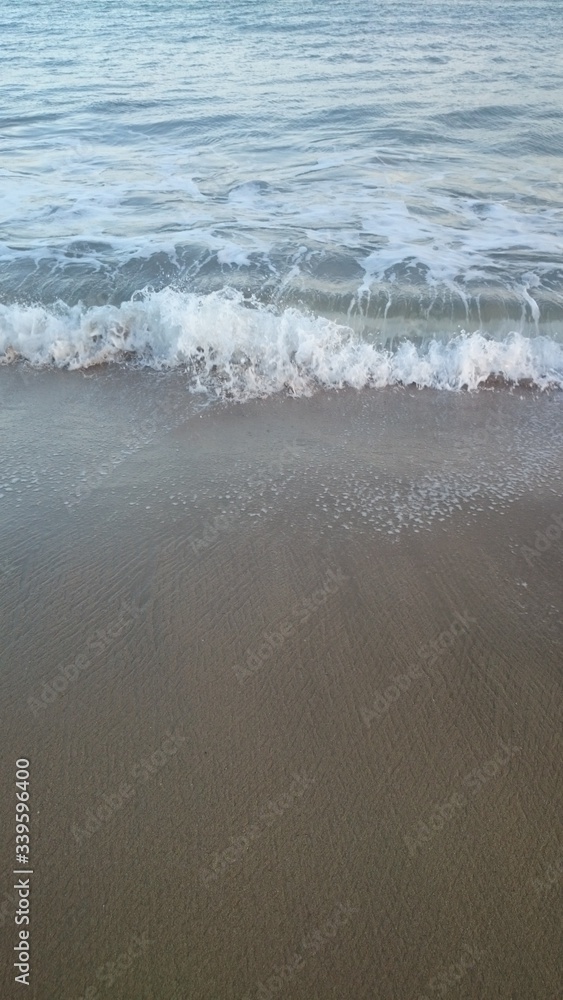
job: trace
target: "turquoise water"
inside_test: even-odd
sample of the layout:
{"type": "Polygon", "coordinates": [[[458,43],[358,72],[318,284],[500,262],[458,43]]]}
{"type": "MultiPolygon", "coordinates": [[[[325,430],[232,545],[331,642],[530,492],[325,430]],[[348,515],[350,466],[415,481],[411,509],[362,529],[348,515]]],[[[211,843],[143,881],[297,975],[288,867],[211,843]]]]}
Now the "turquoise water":
{"type": "Polygon", "coordinates": [[[563,376],[563,6],[550,0],[389,2],[282,0],[72,2],[0,0],[2,108],[0,122],[0,350],[5,358],[78,367],[101,359],[193,368],[198,347],[207,378],[215,365],[242,384],[250,367],[264,392],[285,385],[292,365],[307,382],[366,384],[405,379],[425,384],[474,384],[489,372],[562,384],[563,376]],[[398,353],[403,360],[391,376],[388,364],[398,353]],[[427,360],[432,341],[444,348],[427,360]]]}

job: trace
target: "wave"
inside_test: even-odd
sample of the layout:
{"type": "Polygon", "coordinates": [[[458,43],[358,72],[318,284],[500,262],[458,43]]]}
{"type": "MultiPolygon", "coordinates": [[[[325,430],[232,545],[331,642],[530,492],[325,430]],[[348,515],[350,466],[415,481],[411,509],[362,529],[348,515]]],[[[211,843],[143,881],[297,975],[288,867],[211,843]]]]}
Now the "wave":
{"type": "Polygon", "coordinates": [[[212,397],[242,399],[285,391],[297,395],[309,394],[319,388],[356,387],[381,387],[399,384],[450,390],[475,389],[494,380],[516,383],[525,382],[543,389],[551,387],[563,388],[563,345],[545,336],[527,337],[516,331],[498,340],[482,331],[435,336],[423,342],[403,339],[392,349],[380,345],[333,320],[293,308],[280,309],[245,299],[240,291],[230,289],[201,295],[168,289],[139,293],[120,305],[89,307],[59,303],[51,307],[12,304],[0,306],[0,364],[24,361],[34,366],[52,366],[77,370],[112,363],[163,370],[184,369],[192,391],[205,393],[212,397]]]}

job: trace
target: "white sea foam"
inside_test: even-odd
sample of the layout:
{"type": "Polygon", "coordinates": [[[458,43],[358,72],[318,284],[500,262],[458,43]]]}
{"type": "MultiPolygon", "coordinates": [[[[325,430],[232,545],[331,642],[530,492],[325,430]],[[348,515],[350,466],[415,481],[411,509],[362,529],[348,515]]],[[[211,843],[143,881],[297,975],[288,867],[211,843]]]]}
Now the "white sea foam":
{"type": "Polygon", "coordinates": [[[78,369],[109,362],[141,365],[157,369],[185,368],[193,390],[209,392],[212,396],[241,398],[287,391],[301,396],[321,387],[381,387],[398,383],[453,390],[477,388],[493,376],[512,382],[527,380],[539,387],[563,386],[563,345],[543,336],[528,338],[516,332],[499,341],[481,332],[463,333],[429,340],[420,346],[405,340],[392,352],[355,334],[351,329],[321,316],[245,302],[241,294],[232,290],[200,296],[167,289],[139,295],[119,306],[70,307],[61,303],[50,309],[40,306],[0,305],[0,362],[24,360],[33,365],[78,369]]]}

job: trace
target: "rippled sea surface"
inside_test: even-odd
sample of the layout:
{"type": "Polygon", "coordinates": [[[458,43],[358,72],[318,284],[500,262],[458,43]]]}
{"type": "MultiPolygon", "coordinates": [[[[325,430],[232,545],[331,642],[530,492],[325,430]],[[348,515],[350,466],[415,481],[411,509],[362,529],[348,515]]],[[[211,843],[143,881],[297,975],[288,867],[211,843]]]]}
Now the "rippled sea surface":
{"type": "Polygon", "coordinates": [[[183,365],[207,387],[217,376],[235,392],[301,390],[311,384],[383,384],[401,380],[452,387],[477,384],[490,374],[563,386],[563,6],[559,0],[393,0],[163,0],[0,1],[0,353],[5,359],[79,367],[103,360],[167,367],[183,365]]]}

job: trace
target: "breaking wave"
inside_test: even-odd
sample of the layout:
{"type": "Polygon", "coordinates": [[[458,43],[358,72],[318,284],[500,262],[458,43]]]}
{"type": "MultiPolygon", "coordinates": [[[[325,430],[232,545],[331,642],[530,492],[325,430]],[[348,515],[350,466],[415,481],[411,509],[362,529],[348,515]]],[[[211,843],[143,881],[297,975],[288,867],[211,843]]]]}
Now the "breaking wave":
{"type": "Polygon", "coordinates": [[[336,321],[293,308],[279,309],[245,299],[240,291],[228,290],[201,295],[168,289],[137,294],[126,303],[87,308],[59,303],[54,306],[0,305],[0,363],[24,361],[32,365],[77,369],[112,363],[163,370],[184,369],[191,389],[214,397],[242,399],[285,391],[297,395],[309,394],[321,387],[380,387],[398,384],[453,390],[476,389],[491,380],[563,388],[563,345],[545,336],[528,337],[516,331],[498,340],[483,331],[441,334],[423,341],[403,340],[391,348],[362,336],[336,321]]]}

